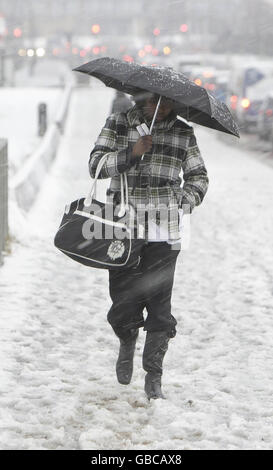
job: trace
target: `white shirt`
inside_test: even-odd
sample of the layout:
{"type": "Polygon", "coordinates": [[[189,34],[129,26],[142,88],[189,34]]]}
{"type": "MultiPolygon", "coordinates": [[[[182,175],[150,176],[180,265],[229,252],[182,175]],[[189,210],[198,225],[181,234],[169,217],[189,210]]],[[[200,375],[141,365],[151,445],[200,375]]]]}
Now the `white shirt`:
{"type": "Polygon", "coordinates": [[[148,242],[164,242],[164,241],[171,245],[181,242],[182,234],[182,227],[183,209],[179,209],[179,226],[180,238],[176,239],[173,240],[168,238],[168,229],[162,225],[161,226],[149,219],[148,224],[148,242]]]}

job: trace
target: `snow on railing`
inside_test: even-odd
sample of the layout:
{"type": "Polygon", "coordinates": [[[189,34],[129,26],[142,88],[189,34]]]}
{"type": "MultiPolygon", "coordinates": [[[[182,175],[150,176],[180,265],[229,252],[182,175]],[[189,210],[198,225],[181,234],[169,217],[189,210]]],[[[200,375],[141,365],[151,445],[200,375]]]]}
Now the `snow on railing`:
{"type": "Polygon", "coordinates": [[[38,193],[42,182],[50,166],[56,155],[61,135],[63,132],[69,107],[70,98],[73,84],[69,82],[64,91],[61,104],[53,123],[49,127],[39,147],[28,159],[22,168],[15,174],[10,183],[10,188],[19,206],[26,211],[30,208],[38,193]]]}
{"type": "Polygon", "coordinates": [[[2,263],[2,253],[5,249],[6,244],[8,236],[8,164],[7,139],[0,139],[0,266],[2,263]]]}

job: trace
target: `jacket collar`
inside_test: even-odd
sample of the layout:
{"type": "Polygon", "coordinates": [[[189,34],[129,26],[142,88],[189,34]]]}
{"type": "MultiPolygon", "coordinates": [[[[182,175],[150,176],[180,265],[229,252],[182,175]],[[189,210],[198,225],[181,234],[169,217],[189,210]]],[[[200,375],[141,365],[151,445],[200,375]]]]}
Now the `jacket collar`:
{"type": "MultiPolygon", "coordinates": [[[[131,127],[135,127],[145,122],[149,128],[151,124],[151,121],[147,121],[144,117],[142,113],[140,108],[138,108],[136,104],[134,107],[130,109],[127,113],[127,118],[128,122],[131,127]]],[[[164,121],[156,122],[155,121],[153,129],[156,130],[164,130],[166,131],[170,129],[175,123],[177,119],[177,115],[174,111],[170,113],[170,114],[164,121]]]]}

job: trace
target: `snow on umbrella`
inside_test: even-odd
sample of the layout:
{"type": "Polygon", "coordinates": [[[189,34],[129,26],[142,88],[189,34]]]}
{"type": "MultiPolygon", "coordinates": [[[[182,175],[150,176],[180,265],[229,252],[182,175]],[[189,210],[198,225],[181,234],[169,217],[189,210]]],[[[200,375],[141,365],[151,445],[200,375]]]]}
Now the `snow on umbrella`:
{"type": "Polygon", "coordinates": [[[177,114],[189,121],[239,137],[239,129],[231,114],[226,104],[217,99],[204,88],[196,84],[187,78],[184,74],[174,71],[171,67],[157,66],[145,66],[138,64],[125,62],[118,59],[107,57],[103,57],[90,61],[72,70],[82,72],[100,79],[105,85],[126,93],[133,95],[144,90],[174,100],[177,114]]]}

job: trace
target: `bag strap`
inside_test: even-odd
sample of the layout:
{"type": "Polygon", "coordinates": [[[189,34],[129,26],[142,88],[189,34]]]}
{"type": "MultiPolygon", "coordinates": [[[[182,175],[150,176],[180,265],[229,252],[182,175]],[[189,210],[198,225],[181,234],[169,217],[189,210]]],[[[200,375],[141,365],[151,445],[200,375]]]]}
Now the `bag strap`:
{"type": "Polygon", "coordinates": [[[98,178],[101,170],[107,158],[109,153],[107,153],[101,158],[97,166],[93,183],[91,187],[90,191],[84,201],[84,206],[90,206],[94,197],[95,198],[96,197],[97,181],[98,178]]]}
{"type": "MultiPolygon", "coordinates": [[[[125,173],[120,174],[121,197],[121,203],[119,212],[117,216],[121,217],[125,214],[129,207],[128,186],[127,174],[125,173]],[[124,196],[124,191],[125,193],[125,199],[124,196]]],[[[108,157],[109,153],[106,153],[100,160],[97,166],[93,183],[90,192],[84,200],[84,206],[90,206],[94,197],[95,199],[96,197],[97,181],[102,168],[104,164],[108,157]]]]}
{"type": "Polygon", "coordinates": [[[129,210],[129,204],[128,187],[128,183],[127,176],[126,172],[120,175],[121,195],[121,200],[120,209],[118,213],[118,217],[120,217],[124,216],[127,210],[129,210]],[[125,200],[124,197],[124,190],[125,192],[125,200]]]}

